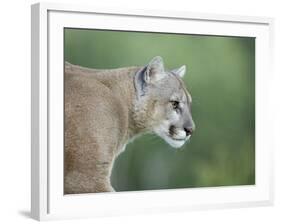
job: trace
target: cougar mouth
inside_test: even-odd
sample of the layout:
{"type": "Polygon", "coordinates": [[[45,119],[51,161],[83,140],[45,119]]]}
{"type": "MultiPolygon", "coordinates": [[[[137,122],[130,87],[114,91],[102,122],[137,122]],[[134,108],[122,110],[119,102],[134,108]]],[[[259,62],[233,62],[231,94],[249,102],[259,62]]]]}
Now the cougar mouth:
{"type": "Polygon", "coordinates": [[[176,137],[172,136],[174,135],[168,134],[168,138],[169,137],[174,141],[179,141],[177,142],[185,141],[183,142],[188,141],[189,141],[191,136],[190,134],[185,137],[181,138],[176,137]]]}
{"type": "Polygon", "coordinates": [[[169,137],[174,140],[177,141],[184,141],[188,138],[184,137],[186,138],[176,138],[170,135],[169,137]]]}
{"type": "Polygon", "coordinates": [[[187,137],[181,138],[170,135],[172,134],[166,133],[161,137],[166,141],[166,142],[174,148],[179,148],[183,146],[187,140],[187,137]]]}
{"type": "Polygon", "coordinates": [[[182,134],[178,133],[179,132],[175,130],[174,126],[171,126],[169,129],[168,133],[165,134],[168,135],[168,138],[169,136],[172,140],[177,141],[185,141],[189,139],[191,135],[189,132],[188,134],[185,130],[184,137],[182,134]]]}
{"type": "Polygon", "coordinates": [[[174,148],[179,148],[183,146],[188,139],[189,141],[190,135],[186,136],[177,136],[176,133],[172,133],[168,131],[161,127],[160,128],[156,128],[154,129],[154,133],[155,133],[163,139],[167,143],[174,148]]]}

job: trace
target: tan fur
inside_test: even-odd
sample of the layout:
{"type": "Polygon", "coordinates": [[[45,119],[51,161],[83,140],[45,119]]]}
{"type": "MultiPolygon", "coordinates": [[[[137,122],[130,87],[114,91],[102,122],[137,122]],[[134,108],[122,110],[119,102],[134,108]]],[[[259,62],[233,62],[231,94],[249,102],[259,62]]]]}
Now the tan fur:
{"type": "Polygon", "coordinates": [[[135,136],[146,131],[151,131],[154,126],[159,124],[162,114],[155,109],[157,102],[146,97],[140,100],[136,100],[137,95],[134,80],[137,73],[142,68],[138,67],[132,67],[108,70],[103,70],[89,69],[67,63],[65,65],[65,168],[64,191],[66,194],[75,193],[88,193],[114,191],[110,183],[111,170],[115,159],[125,147],[128,141],[135,136]]]}

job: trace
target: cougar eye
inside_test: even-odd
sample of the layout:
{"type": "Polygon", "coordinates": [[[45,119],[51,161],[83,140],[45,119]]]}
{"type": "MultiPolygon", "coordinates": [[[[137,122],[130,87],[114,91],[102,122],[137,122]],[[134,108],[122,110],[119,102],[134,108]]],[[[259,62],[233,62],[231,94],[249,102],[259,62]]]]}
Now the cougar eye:
{"type": "Polygon", "coordinates": [[[178,110],[179,108],[179,102],[177,101],[170,101],[174,110],[178,110]]]}

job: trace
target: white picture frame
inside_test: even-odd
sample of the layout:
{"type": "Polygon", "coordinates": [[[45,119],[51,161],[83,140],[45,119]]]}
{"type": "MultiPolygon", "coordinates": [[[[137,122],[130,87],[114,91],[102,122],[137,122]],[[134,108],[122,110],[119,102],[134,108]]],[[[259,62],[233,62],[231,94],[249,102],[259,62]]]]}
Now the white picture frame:
{"type": "Polygon", "coordinates": [[[73,5],[38,3],[31,6],[32,19],[32,130],[31,209],[31,214],[34,219],[41,220],[121,215],[128,214],[175,211],[183,211],[193,209],[257,206],[273,204],[273,158],[271,134],[263,130],[273,130],[270,113],[271,108],[267,106],[272,77],[273,22],[272,18],[207,14],[186,12],[179,12],[113,9],[98,9],[94,7],[73,5]],[[256,38],[256,184],[252,186],[237,186],[183,189],[172,190],[106,193],[93,194],[69,195],[63,195],[63,73],[63,27],[95,28],[117,30],[152,31],[156,32],[185,33],[214,35],[249,36],[256,38]]]}

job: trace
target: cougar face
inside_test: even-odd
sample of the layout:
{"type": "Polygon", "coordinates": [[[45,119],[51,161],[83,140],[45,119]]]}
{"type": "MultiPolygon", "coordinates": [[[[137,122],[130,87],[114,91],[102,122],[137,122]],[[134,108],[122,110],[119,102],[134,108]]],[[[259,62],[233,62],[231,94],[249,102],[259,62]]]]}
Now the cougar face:
{"type": "Polygon", "coordinates": [[[148,115],[147,121],[147,125],[151,131],[158,135],[173,147],[177,148],[183,146],[184,143],[189,140],[195,128],[191,113],[191,96],[184,85],[184,83],[181,79],[185,73],[185,66],[181,66],[180,68],[169,71],[165,71],[163,61],[161,57],[154,57],[147,66],[140,71],[136,80],[136,87],[138,91],[138,96],[144,107],[144,109],[148,115]]]}

